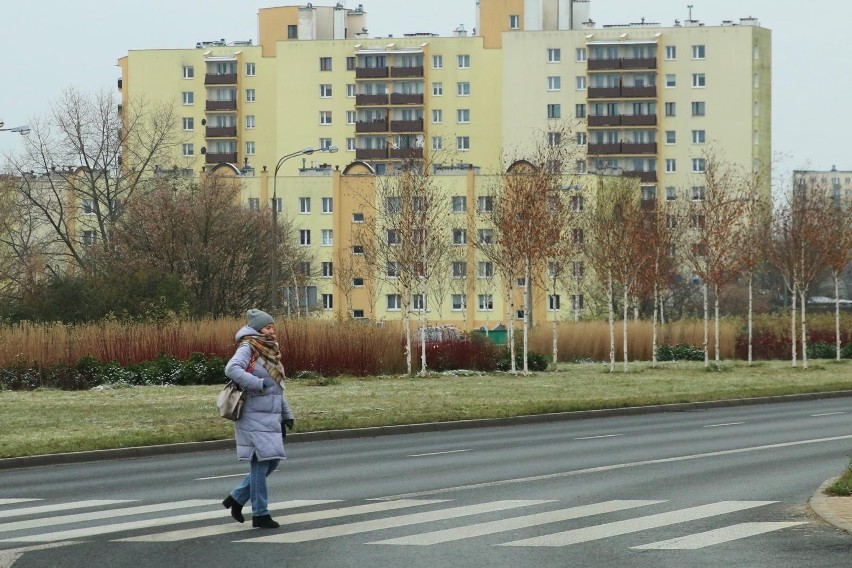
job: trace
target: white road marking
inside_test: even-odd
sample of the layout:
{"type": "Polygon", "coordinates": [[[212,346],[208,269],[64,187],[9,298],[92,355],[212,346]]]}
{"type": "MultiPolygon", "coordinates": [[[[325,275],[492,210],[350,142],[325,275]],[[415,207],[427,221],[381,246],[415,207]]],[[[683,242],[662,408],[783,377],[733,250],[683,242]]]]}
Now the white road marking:
{"type": "Polygon", "coordinates": [[[239,477],[244,477],[247,475],[247,471],[243,473],[226,475],[218,476],[207,477],[197,478],[193,481],[201,481],[221,479],[239,477]]]}
{"type": "Polygon", "coordinates": [[[12,568],[15,563],[21,556],[27,552],[54,548],[78,544],[78,542],[70,541],[62,541],[64,542],[59,542],[12,549],[8,549],[0,551],[0,568],[12,568]]]}
{"type": "MultiPolygon", "coordinates": [[[[2,511],[2,517],[5,519],[13,517],[55,512],[78,509],[133,502],[133,500],[89,500],[84,501],[61,503],[50,505],[45,505],[7,510],[2,511]]],[[[7,526],[0,522],[0,530],[4,530],[7,526]]]]}
{"type": "Polygon", "coordinates": [[[700,533],[639,546],[631,547],[638,550],[694,550],[753,536],[804,524],[806,522],[753,522],[749,523],[742,523],[700,533]]]}
{"type": "Polygon", "coordinates": [[[20,498],[11,498],[7,499],[0,499],[0,505],[15,504],[26,502],[39,501],[43,499],[20,498]]]}
{"type": "Polygon", "coordinates": [[[705,428],[711,428],[722,427],[738,425],[745,424],[745,422],[735,422],[731,423],[729,423],[715,424],[702,426],[705,428]]]}
{"type": "Polygon", "coordinates": [[[369,544],[396,545],[429,545],[471,538],[551,523],[661,503],[665,501],[647,500],[614,500],[610,501],[511,518],[413,535],[368,543],[369,544]]]}
{"type": "Polygon", "coordinates": [[[608,465],[553,473],[540,475],[463,485],[382,497],[376,499],[389,500],[394,500],[406,498],[413,498],[455,492],[463,490],[495,487],[504,485],[535,482],[593,473],[597,473],[642,466],[687,461],[699,459],[777,449],[813,444],[833,442],[852,439],[852,435],[837,436],[781,443],[702,453],[608,465]]]}
{"type": "Polygon", "coordinates": [[[631,519],[550,534],[506,543],[498,546],[540,546],[555,547],[587,542],[664,526],[681,523],[772,504],[777,501],[727,501],[631,519]]]}
{"type": "Polygon", "coordinates": [[[438,452],[428,453],[409,455],[406,457],[421,457],[441,455],[468,452],[473,451],[473,449],[461,449],[459,450],[454,450],[438,452]]]}
{"type": "Polygon", "coordinates": [[[595,436],[579,437],[574,438],[574,440],[582,440],[599,439],[604,438],[619,437],[624,435],[622,434],[612,434],[608,435],[599,435],[595,436]]]}
{"type": "MultiPolygon", "coordinates": [[[[0,534],[13,531],[65,524],[126,516],[159,512],[191,507],[219,505],[215,513],[203,513],[212,517],[221,515],[221,505],[219,501],[213,500],[189,500],[177,502],[101,511],[15,522],[0,526],[0,534]]],[[[122,524],[112,524],[105,527],[95,527],[85,529],[26,536],[6,539],[0,542],[44,542],[77,538],[77,534],[84,536],[102,533],[86,531],[97,531],[103,528],[109,533],[111,528],[123,526],[122,524]],[[72,536],[63,536],[66,532],[72,536]]],[[[157,521],[162,519],[153,519],[157,521]]]]}
{"type": "Polygon", "coordinates": [[[239,541],[246,543],[293,543],[317,540],[380,530],[410,525],[419,524],[491,512],[507,510],[552,502],[545,500],[510,500],[492,502],[399,516],[352,523],[299,531],[278,533],[267,536],[239,541]]]}
{"type": "Polygon", "coordinates": [[[829,416],[845,414],[845,412],[839,411],[837,412],[832,412],[822,413],[810,415],[812,417],[818,417],[829,416]]]}
{"type": "MultiPolygon", "coordinates": [[[[286,515],[283,520],[283,524],[288,527],[294,524],[298,523],[392,510],[416,506],[445,502],[445,500],[401,500],[368,504],[349,507],[286,515]]],[[[226,525],[222,525],[202,527],[128,538],[117,540],[124,542],[170,542],[245,531],[247,526],[230,522],[226,525]]],[[[280,510],[286,508],[282,506],[270,505],[270,511],[280,510]]],[[[321,504],[326,502],[320,501],[314,502],[321,504]]],[[[329,503],[338,501],[326,501],[329,503]]]]}

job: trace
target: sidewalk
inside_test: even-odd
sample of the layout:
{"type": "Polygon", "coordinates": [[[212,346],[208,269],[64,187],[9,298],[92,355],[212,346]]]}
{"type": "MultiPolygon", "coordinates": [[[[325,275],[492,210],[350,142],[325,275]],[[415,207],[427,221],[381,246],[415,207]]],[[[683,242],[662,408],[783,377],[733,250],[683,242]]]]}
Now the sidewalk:
{"type": "Polygon", "coordinates": [[[852,533],[852,496],[830,496],[823,493],[824,489],[833,483],[835,478],[826,481],[817,491],[810,500],[810,506],[813,511],[826,522],[836,527],[849,533],[852,533]]]}

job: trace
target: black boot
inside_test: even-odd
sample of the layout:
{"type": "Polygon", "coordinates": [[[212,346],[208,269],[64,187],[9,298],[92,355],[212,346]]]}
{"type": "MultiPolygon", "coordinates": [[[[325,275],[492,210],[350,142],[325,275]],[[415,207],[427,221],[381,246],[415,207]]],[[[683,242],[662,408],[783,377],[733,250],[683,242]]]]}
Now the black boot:
{"type": "Polygon", "coordinates": [[[267,515],[255,516],[252,517],[252,526],[255,528],[260,528],[271,529],[278,528],[280,525],[270,517],[272,516],[268,514],[267,515]]]}
{"type": "Polygon", "coordinates": [[[242,509],[243,505],[239,504],[231,495],[228,495],[226,499],[222,503],[225,508],[230,508],[231,515],[234,519],[240,523],[244,523],[245,519],[242,513],[242,509]]]}

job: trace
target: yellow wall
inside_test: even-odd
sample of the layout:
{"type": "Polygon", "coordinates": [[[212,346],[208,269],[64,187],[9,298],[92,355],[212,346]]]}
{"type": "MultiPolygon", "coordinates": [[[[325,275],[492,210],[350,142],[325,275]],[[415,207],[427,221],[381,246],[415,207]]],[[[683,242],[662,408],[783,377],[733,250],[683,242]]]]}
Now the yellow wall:
{"type": "Polygon", "coordinates": [[[263,49],[262,57],[275,57],[277,54],[277,41],[281,40],[285,42],[288,38],[288,25],[298,25],[299,19],[299,10],[298,6],[281,6],[283,7],[263,8],[258,11],[258,30],[259,42],[263,49]]]}
{"type": "Polygon", "coordinates": [[[509,30],[509,15],[516,15],[520,16],[520,29],[524,29],[524,0],[481,0],[479,4],[479,28],[478,32],[484,39],[484,47],[488,49],[500,48],[502,44],[502,33],[509,30]]]}

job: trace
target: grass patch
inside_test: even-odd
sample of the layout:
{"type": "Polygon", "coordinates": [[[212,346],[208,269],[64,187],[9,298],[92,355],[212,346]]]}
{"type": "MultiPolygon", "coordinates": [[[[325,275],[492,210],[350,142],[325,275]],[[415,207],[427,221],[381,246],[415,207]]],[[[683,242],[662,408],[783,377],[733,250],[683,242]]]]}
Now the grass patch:
{"type": "MultiPolygon", "coordinates": [[[[288,400],[295,411],[297,432],[470,419],[504,417],[544,413],[832,391],[852,389],[852,377],[845,366],[828,366],[816,372],[790,367],[788,362],[773,362],[758,366],[726,362],[726,373],[707,374],[702,363],[660,363],[655,369],[648,363],[631,363],[632,373],[602,373],[602,363],[566,365],[559,372],[542,372],[522,378],[500,373],[467,376],[442,375],[423,377],[392,376],[314,378],[287,381],[288,400]]],[[[220,385],[204,386],[152,386],[82,391],[37,390],[33,391],[0,391],[0,414],[4,419],[4,428],[0,432],[0,457],[9,457],[182,442],[224,439],[233,437],[233,424],[218,417],[214,403],[220,385]]]]}
{"type": "Polygon", "coordinates": [[[826,494],[837,496],[848,496],[852,495],[852,460],[851,460],[845,471],[832,485],[825,489],[826,494]]]}

